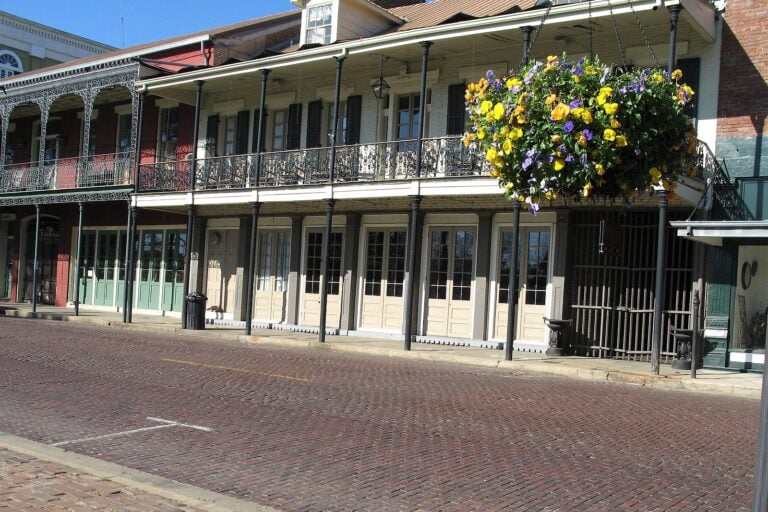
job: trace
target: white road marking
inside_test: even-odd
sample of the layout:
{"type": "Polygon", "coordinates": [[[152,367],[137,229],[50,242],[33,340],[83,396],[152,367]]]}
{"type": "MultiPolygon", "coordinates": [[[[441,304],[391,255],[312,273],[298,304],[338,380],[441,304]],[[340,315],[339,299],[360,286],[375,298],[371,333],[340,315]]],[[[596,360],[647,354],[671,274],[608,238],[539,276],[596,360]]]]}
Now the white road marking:
{"type": "Polygon", "coordinates": [[[153,426],[107,434],[73,440],[63,441],[51,444],[49,446],[57,447],[72,444],[80,443],[90,441],[110,438],[148,431],[172,427],[183,427],[208,432],[212,431],[212,428],[197,425],[187,424],[155,417],[148,417],[145,419],[163,424],[153,426]]]}

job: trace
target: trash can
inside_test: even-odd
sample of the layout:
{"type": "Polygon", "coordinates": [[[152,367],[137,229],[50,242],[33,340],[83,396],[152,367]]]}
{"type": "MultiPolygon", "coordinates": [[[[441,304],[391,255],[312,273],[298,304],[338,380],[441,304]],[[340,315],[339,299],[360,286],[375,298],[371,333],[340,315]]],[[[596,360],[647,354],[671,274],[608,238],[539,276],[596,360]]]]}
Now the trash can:
{"type": "Polygon", "coordinates": [[[205,314],[207,297],[203,294],[199,292],[193,292],[186,296],[186,328],[193,330],[201,330],[205,328],[205,314]]]}

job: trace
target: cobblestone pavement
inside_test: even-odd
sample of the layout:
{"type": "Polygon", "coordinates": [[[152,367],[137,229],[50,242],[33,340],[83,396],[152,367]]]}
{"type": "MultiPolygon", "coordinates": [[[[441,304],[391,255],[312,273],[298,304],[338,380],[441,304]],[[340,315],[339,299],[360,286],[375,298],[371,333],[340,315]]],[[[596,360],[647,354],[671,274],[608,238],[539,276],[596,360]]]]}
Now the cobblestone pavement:
{"type": "Polygon", "coordinates": [[[9,450],[0,449],[0,509],[16,511],[44,510],[51,512],[90,510],[148,512],[166,512],[183,511],[194,512],[201,509],[189,507],[174,501],[131,489],[107,480],[72,470],[62,465],[44,461],[9,450]]]}
{"type": "Polygon", "coordinates": [[[453,365],[351,355],[326,351],[271,348],[44,321],[0,318],[0,430],[5,432],[283,510],[460,511],[750,511],[759,401],[718,397],[453,365]],[[207,431],[150,418],[158,418],[211,429],[207,431]]]}

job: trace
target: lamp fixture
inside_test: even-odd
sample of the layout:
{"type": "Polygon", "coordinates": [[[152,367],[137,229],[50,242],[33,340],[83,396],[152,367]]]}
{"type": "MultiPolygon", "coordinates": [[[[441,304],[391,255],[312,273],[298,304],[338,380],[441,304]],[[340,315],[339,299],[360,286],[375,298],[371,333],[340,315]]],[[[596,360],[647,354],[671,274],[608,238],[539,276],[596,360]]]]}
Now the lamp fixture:
{"type": "Polygon", "coordinates": [[[389,84],[383,79],[383,64],[385,57],[381,55],[380,66],[380,75],[378,79],[372,84],[372,88],[374,96],[379,100],[387,96],[391,88],[389,84]]]}

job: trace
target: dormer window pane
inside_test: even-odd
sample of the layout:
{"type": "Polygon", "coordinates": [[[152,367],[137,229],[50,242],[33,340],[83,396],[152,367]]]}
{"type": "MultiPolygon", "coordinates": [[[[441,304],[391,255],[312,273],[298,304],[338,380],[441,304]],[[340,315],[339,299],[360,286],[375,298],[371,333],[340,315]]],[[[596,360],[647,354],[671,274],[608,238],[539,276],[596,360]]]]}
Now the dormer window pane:
{"type": "Polygon", "coordinates": [[[310,7],[307,14],[307,24],[306,43],[309,44],[317,43],[322,44],[329,44],[331,38],[332,4],[321,5],[310,7]]]}

